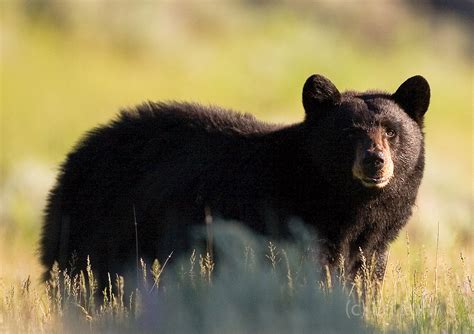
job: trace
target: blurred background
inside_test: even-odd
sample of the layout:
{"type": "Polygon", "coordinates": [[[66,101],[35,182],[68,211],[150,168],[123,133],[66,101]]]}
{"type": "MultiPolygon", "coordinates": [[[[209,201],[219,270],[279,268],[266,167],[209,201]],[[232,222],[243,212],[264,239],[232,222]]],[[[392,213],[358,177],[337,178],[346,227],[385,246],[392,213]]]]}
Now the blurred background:
{"type": "Polygon", "coordinates": [[[303,119],[301,96],[302,85],[309,74],[320,73],[331,79],[340,90],[350,89],[361,90],[375,88],[393,92],[408,77],[419,73],[428,79],[432,90],[431,106],[426,116],[427,166],[417,206],[411,222],[394,245],[394,256],[401,254],[406,243],[433,250],[436,246],[438,223],[440,251],[467,254],[473,256],[473,116],[473,53],[472,34],[474,9],[472,1],[418,1],[416,6],[407,1],[283,1],[276,5],[266,1],[131,1],[119,0],[97,1],[4,1],[0,1],[0,132],[0,277],[12,279],[36,276],[40,270],[36,256],[43,206],[59,165],[67,153],[85,131],[114,117],[119,109],[149,100],[187,100],[219,105],[255,114],[260,119],[277,122],[295,122],[303,119]]]}

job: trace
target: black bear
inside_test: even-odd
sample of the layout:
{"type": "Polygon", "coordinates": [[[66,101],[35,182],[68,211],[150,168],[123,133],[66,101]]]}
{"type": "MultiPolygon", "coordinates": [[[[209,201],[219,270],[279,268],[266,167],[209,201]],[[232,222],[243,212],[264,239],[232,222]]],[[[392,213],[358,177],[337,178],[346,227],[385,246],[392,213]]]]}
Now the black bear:
{"type": "Polygon", "coordinates": [[[174,255],[191,247],[193,226],[204,224],[206,211],[225,219],[238,220],[255,231],[268,236],[284,237],[288,235],[287,221],[296,217],[313,227],[318,235],[322,263],[332,268],[344,257],[346,274],[354,275],[361,266],[360,249],[367,256],[378,254],[377,267],[383,271],[385,250],[410,217],[424,169],[424,148],[423,119],[429,105],[430,87],[422,76],[409,77],[393,94],[377,91],[340,93],[333,83],[321,75],[311,75],[303,86],[303,104],[306,116],[303,122],[290,125],[279,125],[260,122],[250,115],[219,108],[187,103],[147,103],[130,110],[122,111],[118,118],[89,132],[69,154],[62,166],[57,181],[48,198],[40,246],[41,260],[48,271],[56,260],[61,269],[67,268],[72,254],[78,258],[78,269],[83,269],[88,255],[101,283],[105,282],[108,273],[121,273],[136,260],[135,241],[139,241],[138,255],[143,258],[165,260],[173,250],[174,255]]]}

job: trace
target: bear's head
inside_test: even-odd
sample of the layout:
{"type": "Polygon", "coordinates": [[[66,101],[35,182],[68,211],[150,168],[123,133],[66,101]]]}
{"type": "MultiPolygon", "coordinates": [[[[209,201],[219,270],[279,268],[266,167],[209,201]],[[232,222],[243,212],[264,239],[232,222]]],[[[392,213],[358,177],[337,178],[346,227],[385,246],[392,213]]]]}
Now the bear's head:
{"type": "Polygon", "coordinates": [[[365,189],[381,189],[401,181],[407,180],[415,171],[422,172],[424,163],[423,120],[429,104],[430,96],[430,89],[427,81],[422,76],[415,76],[408,79],[392,94],[375,91],[360,93],[351,91],[340,93],[333,83],[321,75],[313,75],[307,79],[303,89],[303,103],[306,114],[305,124],[307,137],[306,142],[307,154],[312,158],[317,172],[329,182],[347,185],[365,189]]]}

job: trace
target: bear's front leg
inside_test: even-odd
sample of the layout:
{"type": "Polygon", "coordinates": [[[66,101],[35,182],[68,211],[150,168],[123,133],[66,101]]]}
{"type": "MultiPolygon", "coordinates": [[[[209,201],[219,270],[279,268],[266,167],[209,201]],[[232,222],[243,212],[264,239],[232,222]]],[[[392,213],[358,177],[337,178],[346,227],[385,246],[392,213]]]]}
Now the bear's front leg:
{"type": "Polygon", "coordinates": [[[387,249],[386,248],[376,253],[376,260],[374,274],[375,278],[378,282],[382,283],[383,280],[385,276],[386,267],[388,259],[388,255],[389,253],[387,249]]]}

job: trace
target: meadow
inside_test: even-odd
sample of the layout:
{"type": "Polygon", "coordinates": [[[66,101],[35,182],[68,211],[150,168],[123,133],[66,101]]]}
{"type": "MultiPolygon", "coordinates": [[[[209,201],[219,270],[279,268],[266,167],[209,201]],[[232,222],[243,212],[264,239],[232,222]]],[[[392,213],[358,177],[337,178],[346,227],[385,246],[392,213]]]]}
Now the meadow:
{"type": "Polygon", "coordinates": [[[337,332],[473,332],[473,258],[472,97],[472,44],[467,26],[456,16],[433,12],[429,8],[387,3],[380,7],[368,2],[364,9],[348,4],[342,8],[326,3],[273,6],[233,3],[224,5],[216,2],[181,4],[155,2],[125,3],[39,2],[2,2],[0,22],[0,130],[0,331],[28,333],[127,331],[160,328],[164,333],[178,327],[183,332],[308,332],[315,329],[337,332]],[[217,268],[203,255],[195,254],[170,267],[148,265],[141,273],[153,281],[159,273],[161,283],[141,294],[132,302],[122,299],[120,279],[115,293],[96,291],[100,299],[106,298],[101,308],[90,295],[89,275],[70,279],[70,288],[42,284],[36,250],[44,202],[61,161],[83,132],[114,117],[119,109],[149,100],[186,100],[215,104],[255,114],[258,118],[275,122],[294,122],[302,119],[301,90],[305,79],[312,73],[323,73],[341,89],[363,90],[373,88],[394,91],[408,76],[423,74],[432,87],[432,101],[426,117],[427,165],[414,216],[392,246],[383,285],[375,287],[362,275],[355,285],[344,282],[343,275],[323,280],[301,247],[293,244],[271,245],[265,242],[255,243],[253,235],[235,230],[240,244],[230,250],[240,261],[238,279],[217,268]]]}
{"type": "Polygon", "coordinates": [[[405,256],[390,260],[382,282],[372,282],[374,264],[370,258],[364,258],[362,271],[353,282],[345,280],[342,258],[339,272],[334,275],[318,270],[315,254],[310,245],[313,235],[300,227],[295,243],[277,244],[257,238],[238,224],[218,223],[215,227],[215,244],[221,260],[216,265],[209,254],[196,252],[169,265],[156,261],[151,264],[141,260],[138,268],[139,288],[130,294],[125,292],[127,282],[122,276],[110,275],[108,287],[99,291],[91,266],[74,277],[53,267],[51,279],[44,285],[36,285],[30,277],[10,285],[0,284],[2,328],[8,332],[28,333],[99,332],[216,333],[268,332],[291,333],[310,333],[316,331],[331,333],[349,332],[354,333],[402,332],[429,333],[441,332],[472,333],[473,284],[464,254],[456,254],[442,255],[437,248],[433,258],[424,251],[413,251],[407,236],[404,248],[405,256]]]}

